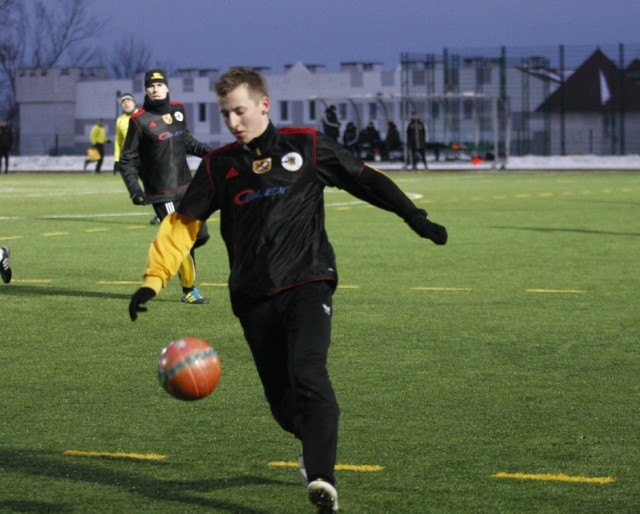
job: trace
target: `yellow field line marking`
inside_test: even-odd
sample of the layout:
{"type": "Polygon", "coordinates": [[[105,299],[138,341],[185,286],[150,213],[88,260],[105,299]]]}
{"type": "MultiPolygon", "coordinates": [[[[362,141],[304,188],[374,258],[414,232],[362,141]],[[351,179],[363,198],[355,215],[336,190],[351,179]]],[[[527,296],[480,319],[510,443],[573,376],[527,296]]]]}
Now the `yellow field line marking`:
{"type": "Polygon", "coordinates": [[[562,474],[533,474],[500,472],[490,476],[496,478],[507,478],[523,480],[555,481],[581,483],[595,483],[602,484],[615,482],[614,477],[595,477],[573,476],[562,474]]]}
{"type": "MultiPolygon", "coordinates": [[[[200,284],[200,287],[224,287],[224,288],[228,287],[228,284],[224,283],[208,283],[204,282],[200,284]]],[[[361,287],[357,285],[356,285],[339,285],[338,288],[343,289],[357,289],[361,287]]]]}
{"type": "Polygon", "coordinates": [[[434,291],[457,292],[469,292],[473,290],[470,288],[465,288],[443,287],[412,287],[411,290],[424,291],[434,291]]]}
{"type": "MultiPolygon", "coordinates": [[[[377,465],[360,465],[340,464],[336,464],[334,470],[342,470],[360,472],[379,472],[383,470],[383,466],[377,465]]],[[[267,463],[269,467],[284,467],[299,468],[299,462],[288,461],[275,461],[267,463]]]]}
{"type": "Polygon", "coordinates": [[[0,241],[6,241],[23,239],[25,237],[23,236],[7,236],[5,237],[0,237],[0,241]]]}
{"type": "Polygon", "coordinates": [[[584,294],[588,291],[585,290],[573,289],[562,290],[558,289],[528,289],[525,291],[533,293],[558,293],[562,294],[563,293],[584,294]]]}
{"type": "Polygon", "coordinates": [[[335,210],[337,211],[341,211],[350,210],[353,208],[351,207],[346,206],[344,207],[337,207],[335,210]]]}
{"type": "Polygon", "coordinates": [[[141,281],[98,281],[97,284],[106,285],[139,285],[141,281]]]}
{"type": "Polygon", "coordinates": [[[11,282],[22,283],[51,283],[53,279],[15,279],[11,282]]]}
{"type": "Polygon", "coordinates": [[[49,232],[47,233],[43,233],[42,236],[47,237],[60,236],[69,234],[69,232],[49,232]]]}
{"type": "Polygon", "coordinates": [[[167,455],[155,454],[124,453],[120,452],[97,452],[89,451],[67,450],[62,453],[68,456],[95,457],[124,458],[144,460],[165,460],[169,457],[167,455]]]}
{"type": "Polygon", "coordinates": [[[103,228],[94,228],[90,229],[85,229],[86,234],[87,233],[106,232],[110,230],[111,229],[103,228]]]}

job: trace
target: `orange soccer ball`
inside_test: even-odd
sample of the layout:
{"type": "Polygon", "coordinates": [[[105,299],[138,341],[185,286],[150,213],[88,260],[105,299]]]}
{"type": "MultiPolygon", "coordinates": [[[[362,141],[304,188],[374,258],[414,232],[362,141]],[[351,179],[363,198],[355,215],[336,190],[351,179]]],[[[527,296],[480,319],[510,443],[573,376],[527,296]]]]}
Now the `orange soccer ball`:
{"type": "Polygon", "coordinates": [[[189,401],[201,399],[209,395],[216,387],[220,379],[222,368],[221,361],[215,349],[205,341],[197,338],[188,337],[173,341],[161,351],[157,369],[159,382],[166,391],[175,398],[189,401]]]}

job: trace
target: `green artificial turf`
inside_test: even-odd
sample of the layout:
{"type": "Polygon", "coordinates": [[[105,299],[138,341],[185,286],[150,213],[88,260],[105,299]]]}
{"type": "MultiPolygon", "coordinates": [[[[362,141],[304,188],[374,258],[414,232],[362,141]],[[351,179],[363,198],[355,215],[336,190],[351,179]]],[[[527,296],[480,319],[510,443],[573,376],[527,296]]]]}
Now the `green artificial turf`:
{"type": "MultiPolygon", "coordinates": [[[[640,239],[640,174],[611,172],[481,173],[395,173],[389,174],[437,222],[446,225],[451,239],[443,248],[419,238],[397,216],[368,206],[337,190],[326,190],[327,228],[338,257],[340,284],[334,298],[334,326],[329,368],[342,410],[338,462],[348,468],[336,471],[342,512],[355,514],[454,513],[636,513],[640,496],[640,376],[638,303],[640,239]]],[[[218,233],[218,215],[210,220],[211,241],[197,252],[199,289],[212,300],[209,305],[182,305],[179,285],[175,279],[133,324],[128,317],[128,301],[140,280],[148,246],[155,233],[151,208],[132,206],[119,176],[46,174],[0,176],[0,245],[12,248],[13,282],[0,285],[0,512],[312,513],[296,468],[269,466],[270,462],[295,462],[300,446],[272,420],[239,325],[231,313],[226,286],[227,258],[218,233]],[[224,368],[220,384],[210,397],[195,403],[174,400],[158,386],[155,367],[161,348],[183,336],[201,337],[218,349],[224,368]]]]}

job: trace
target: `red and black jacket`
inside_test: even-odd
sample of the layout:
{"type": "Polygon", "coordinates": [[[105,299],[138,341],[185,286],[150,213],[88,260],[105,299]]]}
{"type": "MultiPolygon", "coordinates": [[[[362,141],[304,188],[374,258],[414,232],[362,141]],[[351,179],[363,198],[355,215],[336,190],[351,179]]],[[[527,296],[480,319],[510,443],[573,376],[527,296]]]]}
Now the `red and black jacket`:
{"type": "Polygon", "coordinates": [[[307,282],[322,280],[337,284],[337,273],[334,253],[325,231],[324,186],[338,187],[378,207],[394,212],[406,220],[412,218],[418,210],[411,200],[386,176],[353,157],[350,151],[313,129],[276,129],[271,123],[265,133],[247,145],[235,143],[211,152],[203,159],[177,212],[203,221],[216,211],[221,210],[221,233],[227,248],[231,268],[229,286],[232,298],[257,298],[275,294],[282,290],[307,282]]]}
{"type": "Polygon", "coordinates": [[[192,177],[186,158],[187,154],[203,157],[209,150],[207,146],[197,141],[187,129],[185,112],[183,104],[167,100],[159,103],[149,101],[146,96],[144,107],[131,116],[126,138],[119,162],[120,171],[131,196],[141,193],[139,180],[143,185],[146,198],[151,203],[159,203],[169,201],[180,201],[192,177]]]}

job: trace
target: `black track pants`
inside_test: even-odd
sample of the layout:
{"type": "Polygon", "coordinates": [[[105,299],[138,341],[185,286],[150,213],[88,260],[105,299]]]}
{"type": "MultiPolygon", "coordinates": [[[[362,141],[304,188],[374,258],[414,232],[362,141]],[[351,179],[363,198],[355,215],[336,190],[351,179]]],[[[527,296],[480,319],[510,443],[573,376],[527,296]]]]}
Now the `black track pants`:
{"type": "Polygon", "coordinates": [[[333,483],[336,458],[339,409],[327,369],[327,359],[331,336],[332,300],[332,287],[324,282],[313,282],[296,287],[259,301],[234,306],[234,310],[239,317],[248,342],[273,415],[282,428],[298,437],[302,443],[304,460],[309,480],[322,477],[333,483]]]}

